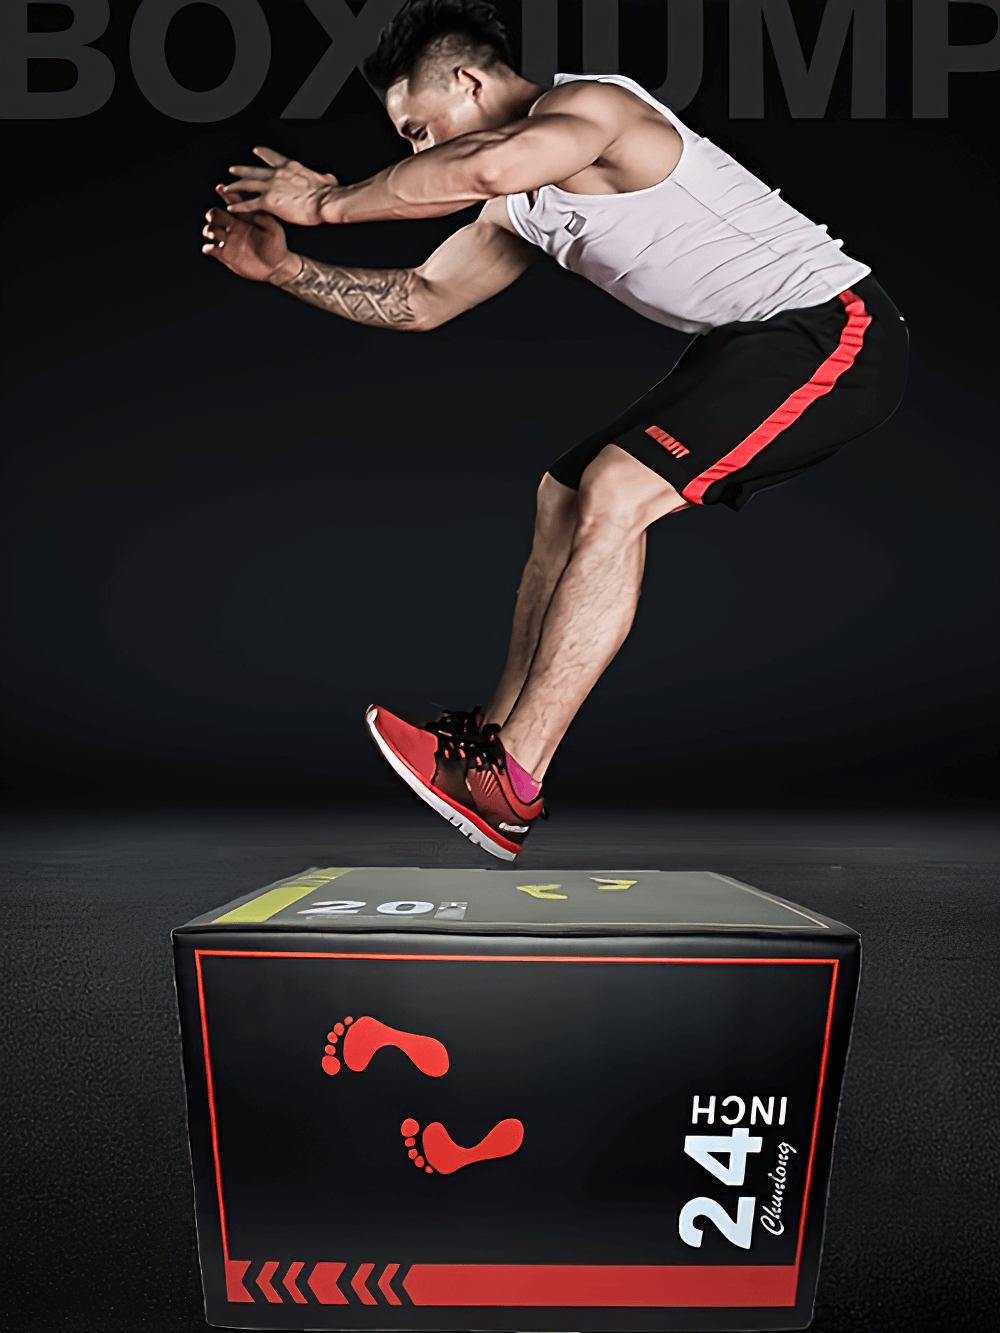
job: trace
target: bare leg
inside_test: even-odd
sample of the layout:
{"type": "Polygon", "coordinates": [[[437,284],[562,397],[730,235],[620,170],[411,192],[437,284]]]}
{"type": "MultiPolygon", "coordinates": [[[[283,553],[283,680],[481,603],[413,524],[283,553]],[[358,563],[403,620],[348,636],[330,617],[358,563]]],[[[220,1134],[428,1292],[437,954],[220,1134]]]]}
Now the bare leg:
{"type": "Polygon", "coordinates": [[[670,484],[615,445],[608,445],[584,472],[579,495],[579,517],[573,538],[571,554],[548,605],[537,648],[521,693],[500,734],[506,749],[538,780],[543,776],[573,717],[626,638],[637,608],[644,566],[646,529],[659,518],[690,506],[670,484]]]}
{"type": "Polygon", "coordinates": [[[519,586],[507,661],[493,700],[486,713],[486,721],[503,724],[514,706],[523,686],[537,647],[544,617],[554,590],[569,558],[579,510],[578,492],[545,474],[538,490],[537,511],[532,549],[519,586]]]}

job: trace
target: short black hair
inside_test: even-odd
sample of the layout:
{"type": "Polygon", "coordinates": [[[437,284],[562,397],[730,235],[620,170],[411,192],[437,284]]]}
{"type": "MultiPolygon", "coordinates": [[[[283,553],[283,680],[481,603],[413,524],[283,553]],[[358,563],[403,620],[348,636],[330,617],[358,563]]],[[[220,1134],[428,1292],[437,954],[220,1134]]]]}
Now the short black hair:
{"type": "Polygon", "coordinates": [[[397,81],[410,76],[430,46],[437,40],[452,36],[463,40],[481,68],[489,68],[498,63],[514,68],[510,37],[494,5],[487,0],[410,0],[380,34],[378,46],[363,62],[363,73],[375,89],[383,93],[397,81]]]}

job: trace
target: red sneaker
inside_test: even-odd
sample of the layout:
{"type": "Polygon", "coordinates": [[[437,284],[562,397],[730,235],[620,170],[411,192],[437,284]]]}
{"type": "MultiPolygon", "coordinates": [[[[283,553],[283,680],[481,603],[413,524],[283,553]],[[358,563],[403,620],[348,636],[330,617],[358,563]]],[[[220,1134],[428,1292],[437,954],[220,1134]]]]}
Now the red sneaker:
{"type": "Polygon", "coordinates": [[[542,796],[527,805],[518,798],[507,775],[506,757],[496,724],[488,724],[478,734],[466,730],[446,731],[444,718],[428,730],[410,725],[380,707],[371,706],[365,717],[376,744],[395,772],[428,804],[472,841],[500,859],[514,861],[535,819],[546,816],[542,796]]]}

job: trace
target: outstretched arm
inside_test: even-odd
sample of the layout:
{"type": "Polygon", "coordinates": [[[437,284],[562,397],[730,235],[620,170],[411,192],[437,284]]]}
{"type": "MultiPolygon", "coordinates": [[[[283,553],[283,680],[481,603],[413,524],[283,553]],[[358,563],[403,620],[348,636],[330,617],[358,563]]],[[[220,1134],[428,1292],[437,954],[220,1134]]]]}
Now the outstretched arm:
{"type": "Polygon", "coordinates": [[[421,152],[356,185],[344,187],[267,147],[255,150],[268,167],[236,166],[229,170],[239,178],[228,187],[243,193],[259,191],[258,197],[229,205],[229,211],[238,214],[263,209],[290,223],[305,225],[419,218],[446,215],[478,202],[533,189],[568,178],[597,160],[622,130],[623,104],[591,86],[559,88],[541,98],[532,115],[502,128],[466,134],[421,152]]]}
{"type": "Polygon", "coordinates": [[[531,262],[533,249],[504,226],[506,215],[502,199],[488,206],[476,222],[454,233],[420,267],[412,269],[371,269],[337,266],[297,255],[287,249],[282,226],[266,212],[236,218],[221,209],[211,209],[203,233],[208,242],[202,249],[241,276],[279,286],[300,299],[355,322],[407,331],[427,331],[444,323],[495,294],[515,281],[531,262]]]}

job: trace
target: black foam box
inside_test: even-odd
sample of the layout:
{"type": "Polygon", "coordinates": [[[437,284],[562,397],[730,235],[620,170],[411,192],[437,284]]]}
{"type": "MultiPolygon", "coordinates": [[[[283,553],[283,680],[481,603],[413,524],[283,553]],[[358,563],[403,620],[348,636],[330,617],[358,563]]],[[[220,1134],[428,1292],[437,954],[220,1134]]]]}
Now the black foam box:
{"type": "Polygon", "coordinates": [[[725,876],[706,872],[439,870],[333,867],[307,870],[176,929],[174,937],[199,1241],[208,1321],[216,1326],[254,1329],[549,1330],[795,1329],[808,1326],[816,1287],[836,1120],[859,975],[860,938],[845,926],[725,876]]]}

